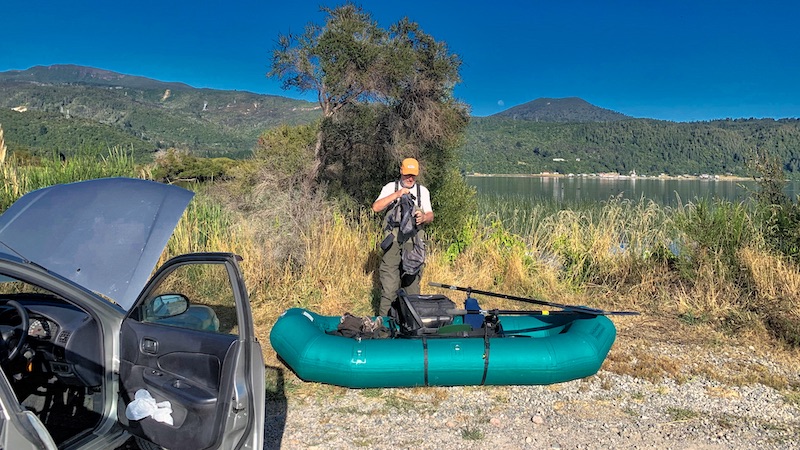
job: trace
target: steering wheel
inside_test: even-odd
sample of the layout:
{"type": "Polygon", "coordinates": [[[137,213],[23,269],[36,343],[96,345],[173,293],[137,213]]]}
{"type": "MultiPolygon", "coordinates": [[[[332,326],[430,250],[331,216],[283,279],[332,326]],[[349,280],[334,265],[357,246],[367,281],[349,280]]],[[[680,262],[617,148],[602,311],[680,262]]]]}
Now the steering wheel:
{"type": "Polygon", "coordinates": [[[0,324],[0,363],[4,363],[12,360],[18,356],[25,342],[29,326],[29,317],[27,311],[21,304],[14,300],[7,300],[5,304],[14,308],[21,321],[18,325],[12,325],[0,324]]]}

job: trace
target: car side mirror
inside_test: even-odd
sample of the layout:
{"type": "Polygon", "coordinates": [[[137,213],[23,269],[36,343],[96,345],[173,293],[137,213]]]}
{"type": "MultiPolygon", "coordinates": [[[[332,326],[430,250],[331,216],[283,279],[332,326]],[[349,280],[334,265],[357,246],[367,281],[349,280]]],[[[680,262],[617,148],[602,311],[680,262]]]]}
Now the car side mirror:
{"type": "Polygon", "coordinates": [[[174,294],[165,294],[146,300],[143,306],[143,321],[150,322],[179,315],[187,311],[189,307],[189,301],[187,297],[182,294],[174,294]]]}

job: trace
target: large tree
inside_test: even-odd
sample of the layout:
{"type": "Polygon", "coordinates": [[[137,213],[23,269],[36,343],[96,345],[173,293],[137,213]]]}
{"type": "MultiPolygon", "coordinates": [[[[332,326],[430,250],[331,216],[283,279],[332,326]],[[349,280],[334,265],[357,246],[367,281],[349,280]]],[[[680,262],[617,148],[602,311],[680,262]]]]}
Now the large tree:
{"type": "Polygon", "coordinates": [[[408,156],[420,158],[427,169],[426,182],[434,186],[443,179],[468,120],[468,108],[453,97],[453,89],[459,78],[460,58],[449,52],[444,42],[438,42],[406,18],[384,30],[358,6],[349,3],[336,8],[321,8],[328,15],[324,25],[309,24],[301,35],[282,34],[273,53],[272,68],[268,75],[282,80],[283,88],[315,92],[324,116],[316,139],[310,178],[325,181],[362,201],[376,194],[375,185],[390,176],[396,176],[398,160],[408,156]]]}

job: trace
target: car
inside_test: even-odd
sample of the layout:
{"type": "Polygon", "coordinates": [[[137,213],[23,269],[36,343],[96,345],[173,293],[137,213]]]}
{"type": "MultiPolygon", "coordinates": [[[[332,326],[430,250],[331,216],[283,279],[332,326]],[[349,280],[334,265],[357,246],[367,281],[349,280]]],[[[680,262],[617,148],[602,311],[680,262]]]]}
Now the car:
{"type": "Polygon", "coordinates": [[[263,449],[265,399],[263,354],[255,335],[248,295],[238,256],[230,253],[195,253],[176,256],[154,271],[170,238],[194,193],[177,186],[131,178],[106,178],[46,187],[26,194],[0,215],[0,367],[0,449],[112,449],[122,446],[134,435],[141,448],[198,449],[263,449]]]}

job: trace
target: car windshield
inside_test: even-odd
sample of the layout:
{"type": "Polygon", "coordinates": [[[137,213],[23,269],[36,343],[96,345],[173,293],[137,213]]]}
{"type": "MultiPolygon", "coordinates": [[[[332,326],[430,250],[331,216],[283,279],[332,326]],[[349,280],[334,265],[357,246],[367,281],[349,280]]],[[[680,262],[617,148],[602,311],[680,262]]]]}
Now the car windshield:
{"type": "MultiPolygon", "coordinates": [[[[53,295],[50,291],[30,283],[24,282],[5,275],[0,275],[0,294],[22,294],[26,293],[33,294],[48,294],[53,295]]],[[[96,295],[106,301],[112,304],[117,304],[114,300],[100,293],[95,292],[96,295]]]]}
{"type": "Polygon", "coordinates": [[[24,293],[39,294],[50,294],[49,291],[32,284],[21,281],[4,275],[0,275],[0,294],[20,294],[24,293]]]}

